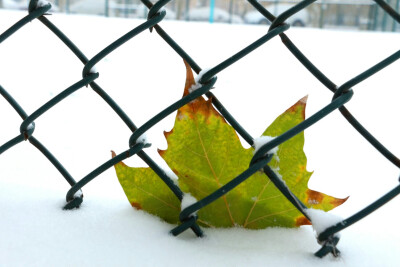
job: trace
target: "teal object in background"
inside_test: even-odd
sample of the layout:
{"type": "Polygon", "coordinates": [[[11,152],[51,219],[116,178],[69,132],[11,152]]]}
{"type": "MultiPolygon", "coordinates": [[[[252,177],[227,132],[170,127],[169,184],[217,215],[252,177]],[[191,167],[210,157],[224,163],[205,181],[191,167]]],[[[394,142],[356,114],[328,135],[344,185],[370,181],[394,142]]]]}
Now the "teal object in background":
{"type": "Polygon", "coordinates": [[[214,22],[214,16],[215,4],[215,0],[210,0],[210,11],[209,22],[212,23],[214,22]]]}

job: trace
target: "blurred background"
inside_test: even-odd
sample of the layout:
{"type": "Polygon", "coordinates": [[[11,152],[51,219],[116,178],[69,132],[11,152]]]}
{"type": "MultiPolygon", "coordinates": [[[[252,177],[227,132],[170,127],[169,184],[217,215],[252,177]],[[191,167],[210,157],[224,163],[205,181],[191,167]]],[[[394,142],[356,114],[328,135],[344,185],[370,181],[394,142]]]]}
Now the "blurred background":
{"type": "MultiPolygon", "coordinates": [[[[304,27],[330,28],[364,30],[379,31],[400,31],[400,27],[380,8],[378,7],[374,1],[366,0],[322,0],[315,3],[298,13],[292,16],[287,22],[293,26],[304,27]]],[[[166,19],[176,20],[197,21],[207,21],[211,23],[236,23],[259,24],[269,24],[269,21],[262,16],[245,0],[177,0],[169,2],[165,8],[167,12],[166,19]]],[[[52,12],[60,12],[72,14],[84,14],[114,17],[139,18],[145,18],[147,15],[147,8],[138,0],[51,0],[53,7],[52,12]]],[[[259,2],[269,10],[272,14],[277,15],[283,12],[300,1],[268,0],[259,0],[259,2]]],[[[0,0],[0,8],[26,10],[28,5],[29,0],[0,0]]],[[[386,2],[399,12],[400,6],[400,0],[387,0],[386,2]]]]}

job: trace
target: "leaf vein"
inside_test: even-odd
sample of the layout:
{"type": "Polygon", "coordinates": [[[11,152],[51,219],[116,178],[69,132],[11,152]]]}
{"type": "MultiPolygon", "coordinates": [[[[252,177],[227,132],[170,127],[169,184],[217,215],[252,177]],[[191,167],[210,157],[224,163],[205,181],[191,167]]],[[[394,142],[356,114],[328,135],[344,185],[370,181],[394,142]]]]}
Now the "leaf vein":
{"type": "Polygon", "coordinates": [[[172,204],[165,201],[151,193],[136,185],[133,186],[135,187],[139,190],[150,196],[159,201],[165,205],[170,207],[176,210],[180,210],[180,209],[176,207],[172,204]]]}
{"type": "Polygon", "coordinates": [[[257,197],[257,198],[254,202],[249,212],[247,217],[246,218],[244,225],[244,227],[246,227],[248,223],[248,221],[255,207],[259,200],[259,199],[262,195],[270,183],[271,182],[269,179],[268,181],[264,186],[257,197]]]}
{"type": "MultiPolygon", "coordinates": [[[[222,186],[217,175],[216,174],[214,169],[212,165],[208,155],[200,132],[197,119],[195,119],[196,128],[199,139],[207,161],[209,167],[214,177],[217,182],[219,187],[221,187],[222,186]]],[[[225,195],[222,196],[222,197],[227,209],[228,214],[232,223],[232,225],[235,225],[235,222],[232,216],[227,199],[225,195]]]]}

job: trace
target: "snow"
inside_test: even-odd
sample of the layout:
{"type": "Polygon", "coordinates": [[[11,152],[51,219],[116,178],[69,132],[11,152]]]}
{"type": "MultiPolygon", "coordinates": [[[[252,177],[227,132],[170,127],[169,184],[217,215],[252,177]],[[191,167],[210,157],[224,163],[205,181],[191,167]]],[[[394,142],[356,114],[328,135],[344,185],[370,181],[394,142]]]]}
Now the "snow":
{"type": "Polygon", "coordinates": [[[279,170],[280,172],[280,168],[278,167],[276,168],[271,168],[275,173],[280,180],[286,185],[286,183],[283,179],[283,177],[280,173],[279,170]]]}
{"type": "Polygon", "coordinates": [[[318,235],[324,231],[328,228],[342,222],[343,218],[334,214],[326,212],[321,210],[313,209],[311,208],[306,211],[307,215],[310,217],[314,231],[315,230],[317,234],[318,235]]]}
{"type": "Polygon", "coordinates": [[[197,202],[197,199],[193,197],[190,193],[184,193],[181,204],[181,210],[183,210],[188,207],[197,202]]]}
{"type": "MultiPolygon", "coordinates": [[[[275,137],[266,136],[262,136],[254,139],[254,145],[253,143],[254,149],[254,154],[264,145],[273,140],[275,137]]],[[[273,154],[276,155],[277,155],[278,150],[278,146],[277,146],[268,151],[268,152],[273,154]]]]}
{"type": "Polygon", "coordinates": [[[199,74],[195,77],[195,82],[198,83],[199,83],[201,79],[204,75],[205,74],[210,70],[213,68],[205,68],[201,70],[199,74]]]}
{"type": "Polygon", "coordinates": [[[144,134],[140,135],[136,141],[136,143],[142,143],[146,144],[149,143],[146,133],[142,133],[144,134]]]}
{"type": "Polygon", "coordinates": [[[43,0],[38,0],[37,6],[40,7],[42,7],[51,3],[47,2],[49,1],[43,0]]]}
{"type": "Polygon", "coordinates": [[[204,74],[208,72],[211,68],[208,68],[201,70],[199,74],[195,77],[195,84],[193,85],[188,89],[189,93],[191,93],[196,90],[197,90],[202,87],[202,83],[201,85],[200,81],[204,74]]]}
{"type": "MultiPolygon", "coordinates": [[[[83,188],[84,200],[80,209],[69,211],[62,210],[70,186],[42,154],[28,142],[22,142],[0,155],[0,266],[181,266],[277,266],[400,266],[400,234],[396,212],[400,204],[400,198],[396,198],[381,209],[343,231],[338,247],[342,253],[339,260],[329,256],[321,260],[311,254],[320,248],[310,225],[290,230],[277,228],[254,231],[242,229],[204,229],[206,238],[196,238],[190,230],[177,237],[170,236],[169,231],[174,227],[130,206],[112,168],[107,170],[83,188]]],[[[250,134],[256,136],[285,110],[305,95],[309,95],[306,114],[310,116],[330,102],[333,95],[303,68],[277,38],[218,75],[216,96],[250,134]]],[[[387,161],[352,128],[339,112],[335,112],[305,131],[305,150],[308,161],[307,169],[314,171],[309,184],[309,188],[338,197],[350,197],[346,203],[333,212],[346,219],[398,184],[399,170],[387,161]]],[[[98,63],[103,74],[95,81],[105,89],[136,124],[141,125],[161,110],[180,98],[184,89],[185,69],[181,59],[156,34],[145,31],[98,63]]],[[[120,153],[128,149],[131,131],[92,90],[82,88],[36,120],[34,136],[52,152],[77,181],[111,158],[108,151],[120,153]]],[[[19,103],[29,115],[58,93],[81,79],[82,63],[36,19],[0,45],[0,83],[19,103]]],[[[314,64],[339,85],[383,59],[399,49],[400,37],[398,33],[347,32],[309,29],[291,29],[287,34],[314,64]]],[[[400,154],[399,132],[398,117],[398,75],[400,63],[396,63],[354,88],[356,94],[346,106],[374,135],[396,155],[400,154]]],[[[261,26],[190,23],[168,21],[160,24],[201,65],[214,66],[266,33],[267,29],[261,26]],[[207,36],[204,41],[194,37],[207,36]]],[[[70,37],[89,59],[116,39],[144,21],[55,14],[48,18],[70,37]],[[88,32],[89,28],[102,30],[88,32]]],[[[0,96],[0,144],[4,143],[18,135],[22,120],[4,99],[0,96]]],[[[160,159],[156,150],[167,147],[163,131],[172,129],[175,117],[174,113],[146,133],[154,145],[145,151],[155,159],[160,159]]],[[[4,31],[27,12],[0,10],[0,33],[4,31]]],[[[131,166],[146,166],[139,157],[133,156],[124,162],[131,166]]]]}
{"type": "Polygon", "coordinates": [[[158,13],[162,13],[160,12],[165,11],[166,13],[166,8],[165,7],[161,7],[158,12],[158,13]]]}
{"type": "Polygon", "coordinates": [[[168,167],[167,167],[163,169],[167,176],[171,179],[175,181],[179,180],[178,179],[178,176],[168,167]]]}
{"type": "MultiPolygon", "coordinates": [[[[260,136],[262,137],[255,138],[254,141],[253,145],[254,149],[254,154],[263,146],[271,141],[277,137],[265,136],[260,136]]],[[[275,160],[278,162],[280,161],[278,154],[279,147],[277,146],[268,151],[268,153],[272,153],[275,160]]],[[[286,185],[286,182],[284,181],[282,176],[279,171],[280,171],[279,165],[278,167],[272,169],[280,180],[286,185]]]]}
{"type": "Polygon", "coordinates": [[[74,195],[74,198],[79,198],[83,196],[83,194],[82,190],[78,190],[74,195]]]}
{"type": "Polygon", "coordinates": [[[30,123],[27,128],[28,131],[32,130],[33,128],[34,130],[34,124],[32,123],[30,123]]]}
{"type": "Polygon", "coordinates": [[[89,72],[92,73],[98,73],[98,70],[96,66],[93,66],[90,70],[89,72]]]}
{"type": "Polygon", "coordinates": [[[190,94],[191,93],[201,88],[202,86],[201,84],[197,83],[193,84],[188,90],[190,94]]]}

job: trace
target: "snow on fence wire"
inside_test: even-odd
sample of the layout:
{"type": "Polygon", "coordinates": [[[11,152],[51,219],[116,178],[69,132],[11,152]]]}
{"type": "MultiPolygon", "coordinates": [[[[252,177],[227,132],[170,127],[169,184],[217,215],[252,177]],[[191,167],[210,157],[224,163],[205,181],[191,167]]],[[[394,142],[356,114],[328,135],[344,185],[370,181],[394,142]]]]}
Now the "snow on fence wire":
{"type": "MultiPolygon", "coordinates": [[[[201,95],[205,95],[212,99],[212,103],[225,118],[250,145],[254,144],[254,139],[229,113],[215,95],[210,92],[217,79],[215,75],[275,37],[279,36],[286,47],[321,83],[333,93],[332,101],[323,108],[304,121],[261,147],[250,162],[247,170],[205,198],[183,209],[180,214],[180,225],[171,230],[172,235],[178,235],[191,227],[196,236],[202,236],[203,232],[196,222],[197,218],[195,212],[232,190],[258,170],[262,169],[275,185],[296,208],[307,218],[311,221],[305,205],[292,193],[267,164],[271,160],[272,156],[269,151],[303,131],[337,109],[341,112],[345,119],[388,160],[400,169],[400,159],[393,154],[385,147],[356,120],[344,105],[353,97],[352,87],[373,75],[400,58],[400,50],[350,80],[339,87],[321,72],[291,41],[285,33],[291,26],[284,22],[291,16],[310,5],[317,0],[304,0],[276,17],[255,0],[248,0],[257,10],[271,22],[268,31],[265,35],[231,57],[206,72],[199,81],[202,86],[163,110],[141,126],[137,128],[128,116],[95,81],[100,76],[95,70],[95,65],[106,56],[123,44],[147,29],[155,30],[192,68],[198,74],[202,69],[158,24],[166,16],[166,11],[161,8],[171,0],[161,0],[153,4],[148,0],[141,0],[149,9],[147,21],[132,30],[105,48],[91,59],[87,58],[72,41],[45,16],[52,6],[44,0],[31,0],[29,4],[29,14],[0,35],[0,44],[30,21],[38,19],[60,39],[79,59],[84,65],[82,74],[83,78],[60,93],[31,114],[29,116],[12,96],[0,84],[0,93],[23,119],[19,135],[0,146],[0,154],[27,139],[52,163],[71,186],[66,196],[67,203],[64,208],[69,209],[78,208],[83,200],[81,188],[112,166],[125,159],[137,155],[152,168],[181,201],[183,197],[183,193],[168,176],[163,169],[154,162],[143,150],[151,145],[138,140],[140,136],[167,116],[201,95]],[[88,85],[114,110],[132,132],[129,142],[129,149],[110,159],[77,182],[63,166],[41,142],[33,136],[35,128],[35,120],[45,113],[74,92],[88,85]]],[[[322,247],[315,255],[321,257],[331,253],[336,257],[339,253],[336,247],[339,240],[337,233],[368,215],[389,201],[400,193],[400,184],[384,196],[357,213],[328,228],[319,234],[317,238],[322,247]]],[[[383,0],[373,0],[396,21],[400,24],[400,15],[383,0]]]]}

